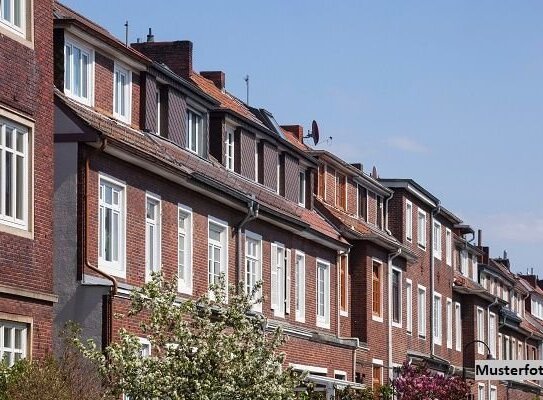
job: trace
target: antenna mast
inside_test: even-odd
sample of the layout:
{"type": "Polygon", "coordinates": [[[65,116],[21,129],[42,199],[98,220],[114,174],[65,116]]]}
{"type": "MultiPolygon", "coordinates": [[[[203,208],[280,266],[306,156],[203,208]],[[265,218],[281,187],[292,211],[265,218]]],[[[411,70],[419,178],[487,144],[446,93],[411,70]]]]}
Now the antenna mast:
{"type": "Polygon", "coordinates": [[[249,75],[247,74],[244,79],[246,83],[246,104],[249,105],[249,75]]]}
{"type": "Polygon", "coordinates": [[[127,20],[124,25],[125,27],[125,44],[128,48],[128,29],[129,25],[128,20],[127,20]]]}

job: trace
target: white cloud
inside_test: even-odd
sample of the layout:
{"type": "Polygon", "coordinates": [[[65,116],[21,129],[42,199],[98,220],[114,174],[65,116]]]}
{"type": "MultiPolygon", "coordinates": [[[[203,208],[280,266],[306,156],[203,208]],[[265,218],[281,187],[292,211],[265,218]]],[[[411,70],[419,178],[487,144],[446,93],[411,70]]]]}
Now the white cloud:
{"type": "Polygon", "coordinates": [[[429,149],[425,146],[408,137],[402,136],[395,136],[387,139],[386,144],[397,149],[407,152],[416,153],[428,153],[429,149]]]}
{"type": "Polygon", "coordinates": [[[475,217],[488,234],[491,239],[502,240],[516,243],[529,244],[543,244],[543,215],[539,215],[535,213],[525,212],[516,214],[504,213],[475,217]]]}

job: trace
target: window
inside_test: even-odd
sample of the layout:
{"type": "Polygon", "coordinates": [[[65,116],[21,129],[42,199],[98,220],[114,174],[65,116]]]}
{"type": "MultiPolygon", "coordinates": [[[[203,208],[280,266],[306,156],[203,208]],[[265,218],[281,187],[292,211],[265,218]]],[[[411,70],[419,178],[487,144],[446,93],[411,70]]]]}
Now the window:
{"type": "Polygon", "coordinates": [[[376,260],[373,260],[372,269],[372,318],[377,321],[382,322],[382,272],[382,263],[376,260]]]}
{"type": "Polygon", "coordinates": [[[261,146],[259,141],[255,139],[255,182],[263,183],[262,182],[260,171],[263,169],[260,167],[260,163],[263,158],[264,157],[260,154],[262,150],[262,146],[261,146]]]}
{"type": "Polygon", "coordinates": [[[467,276],[468,276],[468,254],[466,250],[461,250],[460,253],[460,263],[461,271],[462,275],[467,276]]]}
{"type": "Polygon", "coordinates": [[[358,197],[357,195],[358,203],[358,217],[364,220],[365,221],[367,221],[367,211],[368,213],[367,206],[368,203],[367,198],[367,189],[359,185],[358,186],[358,197]]]}
{"type": "Polygon", "coordinates": [[[413,296],[412,281],[408,279],[406,281],[406,329],[409,334],[413,333],[412,332],[413,318],[413,304],[412,306],[413,296]]]}
{"type": "Polygon", "coordinates": [[[486,400],[485,397],[485,384],[481,383],[479,383],[478,386],[478,392],[477,390],[478,396],[478,400],[486,400]]]}
{"type": "Polygon", "coordinates": [[[99,182],[99,266],[111,274],[124,277],[125,273],[124,262],[125,236],[125,201],[124,197],[125,189],[124,185],[110,178],[100,176],[99,182]]]}
{"type": "Polygon", "coordinates": [[[187,113],[188,125],[188,149],[193,152],[201,156],[203,155],[203,120],[201,115],[189,109],[187,113]]]}
{"type": "Polygon", "coordinates": [[[506,360],[511,359],[510,350],[510,337],[508,336],[503,336],[504,340],[504,344],[503,353],[504,357],[502,358],[506,360]]]}
{"type": "Polygon", "coordinates": [[[498,333],[498,339],[497,350],[497,354],[495,355],[499,360],[503,359],[503,338],[501,333],[498,333]]]}
{"type": "Polygon", "coordinates": [[[131,73],[130,71],[115,64],[114,71],[114,91],[113,104],[114,108],[113,113],[115,117],[125,122],[130,123],[131,113],[131,73]]]}
{"type": "Polygon", "coordinates": [[[490,400],[497,400],[497,387],[495,386],[490,386],[489,399],[490,400]]]}
{"type": "Polygon", "coordinates": [[[321,260],[317,260],[317,326],[324,328],[330,328],[330,264],[321,260]]]}
{"type": "Polygon", "coordinates": [[[281,179],[282,175],[281,172],[284,171],[284,159],[281,154],[277,154],[277,158],[276,179],[276,193],[278,194],[282,194],[281,191],[282,187],[281,186],[282,181],[281,179]]]}
{"type": "Polygon", "coordinates": [[[456,302],[455,303],[455,334],[456,342],[455,349],[458,351],[462,351],[462,330],[461,311],[461,307],[460,303],[456,302]]]}
{"type": "Polygon", "coordinates": [[[426,291],[425,287],[419,285],[418,288],[418,334],[420,338],[426,338],[426,291]]]}
{"type": "MultiPolygon", "coordinates": [[[[147,358],[151,356],[151,344],[149,340],[145,338],[138,338],[140,345],[139,356],[142,358],[147,358]]],[[[131,400],[131,396],[124,394],[123,396],[123,400],[131,400]]]]}
{"type": "Polygon", "coordinates": [[[0,0],[0,22],[16,32],[21,34],[25,32],[26,12],[26,0],[0,0]]]}
{"type": "Polygon", "coordinates": [[[515,338],[511,338],[511,348],[510,359],[515,360],[516,358],[517,352],[516,347],[517,345],[516,340],[515,338]]]}
{"type": "Polygon", "coordinates": [[[179,291],[188,294],[192,294],[192,224],[192,210],[186,206],[178,205],[178,277],[179,281],[178,283],[179,291]]]}
{"type": "Polygon", "coordinates": [[[11,366],[19,360],[27,357],[28,346],[27,345],[27,333],[28,325],[4,320],[0,320],[0,354],[1,360],[9,366],[11,366]]]}
{"type": "Polygon", "coordinates": [[[233,128],[228,128],[226,129],[225,152],[225,165],[227,169],[233,171],[234,169],[234,164],[235,160],[234,153],[234,142],[235,138],[233,128]]]}
{"type": "Polygon", "coordinates": [[[318,196],[319,196],[324,199],[325,198],[326,190],[326,180],[325,182],[326,176],[326,165],[324,164],[319,164],[318,167],[318,196]]]}
{"type": "Polygon", "coordinates": [[[295,291],[296,311],[295,315],[296,321],[305,322],[305,254],[296,250],[296,269],[295,273],[296,285],[295,291]]]}
{"type": "Polygon", "coordinates": [[[334,370],[334,379],[343,380],[347,380],[347,373],[343,371],[334,370]]]}
{"type": "Polygon", "coordinates": [[[383,227],[384,214],[383,199],[380,195],[376,197],[377,205],[376,203],[377,211],[377,224],[378,228],[382,229],[383,227]]]}
{"type": "Polygon", "coordinates": [[[472,263],[472,279],[474,282],[478,282],[478,266],[477,259],[475,255],[472,255],[472,259],[471,257],[472,263]]]}
{"type": "Polygon", "coordinates": [[[426,214],[424,211],[420,210],[418,212],[418,225],[417,229],[418,235],[418,244],[421,248],[425,249],[426,247],[426,214]]]}
{"type": "Polygon", "coordinates": [[[523,343],[519,340],[518,345],[518,354],[517,358],[518,360],[522,360],[524,357],[523,347],[523,343]]]}
{"type": "Polygon", "coordinates": [[[409,241],[413,240],[412,239],[413,223],[413,207],[411,202],[407,200],[406,201],[406,239],[409,241]]]}
{"type": "MultiPolygon", "coordinates": [[[[484,311],[481,307],[477,307],[477,339],[481,341],[485,342],[485,333],[484,328],[485,330],[484,315],[484,311]]],[[[478,354],[484,354],[485,347],[482,343],[478,343],[477,346],[478,350],[478,354]]]]}
{"type": "Polygon", "coordinates": [[[489,315],[489,335],[488,342],[490,349],[491,353],[495,358],[496,356],[496,316],[492,311],[489,315]]]}
{"type": "Polygon", "coordinates": [[[227,262],[228,258],[227,254],[228,242],[228,223],[209,217],[208,226],[208,285],[215,285],[219,283],[219,279],[221,275],[224,275],[225,282],[227,280],[227,262]]]}
{"type": "Polygon", "coordinates": [[[148,195],[146,197],[146,280],[151,280],[151,274],[159,271],[161,266],[161,206],[160,199],[154,196],[148,195]]]}
{"type": "Polygon", "coordinates": [[[305,207],[306,205],[306,178],[305,171],[299,171],[299,189],[298,202],[300,206],[305,207]]]}
{"type": "Polygon", "coordinates": [[[27,229],[28,225],[29,203],[29,192],[28,188],[30,179],[29,164],[29,134],[28,129],[10,120],[6,119],[0,118],[0,220],[3,224],[18,228],[27,229]]]}
{"type": "Polygon", "coordinates": [[[433,302],[434,300],[433,317],[433,331],[435,344],[440,345],[442,344],[442,296],[438,293],[434,293],[434,297],[433,302]]]}
{"type": "Polygon", "coordinates": [[[286,250],[282,244],[276,242],[271,245],[271,299],[271,307],[274,311],[274,316],[279,317],[284,317],[285,313],[290,313],[290,250],[286,250]]]}
{"type": "Polygon", "coordinates": [[[348,315],[348,305],[347,307],[348,299],[348,256],[343,254],[340,258],[340,313],[345,316],[348,315]]]}
{"type": "Polygon", "coordinates": [[[65,53],[64,78],[64,85],[65,93],[70,97],[87,105],[91,105],[92,83],[92,72],[93,56],[92,51],[81,46],[72,41],[66,40],[64,49],[65,53]]]}
{"type": "MultiPolygon", "coordinates": [[[[245,281],[246,293],[251,293],[257,283],[262,280],[262,237],[251,232],[246,232],[245,237],[245,241],[246,277],[245,281]]],[[[256,292],[254,301],[259,301],[253,305],[253,310],[262,312],[262,305],[261,301],[262,295],[262,288],[260,288],[257,293],[256,292]]]]}
{"type": "Polygon", "coordinates": [[[446,300],[446,322],[447,336],[446,341],[447,339],[447,344],[446,344],[448,349],[452,349],[452,345],[453,323],[453,319],[452,300],[448,298],[446,300]]]}
{"type": "Polygon", "coordinates": [[[402,277],[401,270],[394,268],[392,270],[392,323],[394,326],[401,327],[402,323],[402,294],[401,289],[402,277]]]}
{"type": "Polygon", "coordinates": [[[378,392],[383,383],[383,365],[382,361],[378,360],[373,360],[372,375],[372,388],[375,393],[379,393],[378,392]]]}
{"type": "Polygon", "coordinates": [[[158,135],[166,137],[165,126],[163,126],[162,121],[161,119],[166,116],[165,107],[164,108],[165,105],[161,98],[162,97],[162,93],[164,89],[159,85],[157,84],[156,98],[157,110],[157,127],[156,132],[158,135]]]}
{"type": "Polygon", "coordinates": [[[335,202],[336,206],[342,209],[346,209],[346,179],[345,175],[336,172],[335,178],[336,182],[336,197],[335,202]]]}
{"type": "Polygon", "coordinates": [[[441,232],[441,225],[438,221],[434,221],[433,232],[433,247],[434,257],[440,260],[441,260],[442,256],[441,251],[442,253],[441,232]]]}
{"type": "Polygon", "coordinates": [[[447,265],[452,266],[452,233],[450,229],[446,227],[446,263],[447,265]]]}

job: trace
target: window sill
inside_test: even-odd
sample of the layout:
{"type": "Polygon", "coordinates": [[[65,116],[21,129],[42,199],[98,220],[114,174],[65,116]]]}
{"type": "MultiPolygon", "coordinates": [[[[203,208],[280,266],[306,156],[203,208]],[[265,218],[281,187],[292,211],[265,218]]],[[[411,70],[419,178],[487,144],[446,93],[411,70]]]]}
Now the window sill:
{"type": "Polygon", "coordinates": [[[91,99],[87,99],[73,95],[73,94],[65,89],[64,90],[64,94],[69,98],[72,100],[89,107],[92,107],[92,103],[91,99]]]}
{"type": "Polygon", "coordinates": [[[19,31],[0,21],[0,35],[4,35],[17,42],[33,50],[34,48],[34,43],[32,39],[28,39],[24,32],[19,31]]]}
{"type": "Polygon", "coordinates": [[[193,295],[193,292],[191,287],[187,287],[186,285],[178,283],[178,291],[179,293],[191,296],[193,295]]]}
{"type": "Polygon", "coordinates": [[[401,322],[397,323],[396,322],[392,322],[392,326],[398,328],[402,328],[402,324],[401,322]]]}
{"type": "Polygon", "coordinates": [[[0,220],[0,232],[1,232],[21,237],[32,240],[34,239],[34,233],[22,227],[17,227],[9,225],[8,226],[6,222],[0,220]]]}
{"type": "Polygon", "coordinates": [[[420,243],[417,243],[418,248],[424,251],[426,251],[426,246],[420,243]]]}
{"type": "Polygon", "coordinates": [[[108,266],[103,264],[103,263],[99,262],[98,264],[98,268],[102,271],[115,277],[126,279],[126,271],[125,269],[121,270],[118,268],[113,267],[115,266],[108,266]]]}
{"type": "Polygon", "coordinates": [[[421,334],[418,335],[419,339],[426,340],[426,336],[424,335],[419,335],[421,334]]]}
{"type": "Polygon", "coordinates": [[[330,324],[329,322],[325,323],[327,322],[320,322],[318,320],[316,326],[323,329],[330,329],[330,324]]]}
{"type": "Polygon", "coordinates": [[[297,316],[295,317],[295,321],[301,323],[305,323],[306,321],[305,322],[305,317],[297,316]]]}
{"type": "Polygon", "coordinates": [[[382,324],[383,320],[383,317],[374,315],[372,315],[372,320],[377,322],[381,322],[382,324]]]}
{"type": "Polygon", "coordinates": [[[348,311],[340,311],[340,316],[344,317],[348,317],[349,315],[348,311]]]}

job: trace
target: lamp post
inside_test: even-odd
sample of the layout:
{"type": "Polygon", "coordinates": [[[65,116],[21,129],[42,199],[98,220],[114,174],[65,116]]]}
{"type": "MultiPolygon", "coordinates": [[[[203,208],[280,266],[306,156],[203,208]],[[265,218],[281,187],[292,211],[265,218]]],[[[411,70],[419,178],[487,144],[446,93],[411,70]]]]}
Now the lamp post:
{"type": "MultiPolygon", "coordinates": [[[[465,357],[465,353],[468,346],[477,343],[483,344],[486,348],[488,352],[487,355],[487,360],[493,360],[494,358],[489,347],[484,341],[478,340],[474,340],[469,342],[464,346],[463,353],[463,357],[465,357]]],[[[463,379],[465,382],[466,378],[466,369],[464,365],[463,367],[463,379]]]]}

